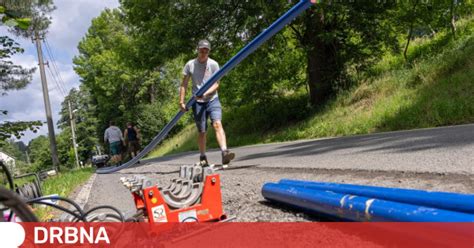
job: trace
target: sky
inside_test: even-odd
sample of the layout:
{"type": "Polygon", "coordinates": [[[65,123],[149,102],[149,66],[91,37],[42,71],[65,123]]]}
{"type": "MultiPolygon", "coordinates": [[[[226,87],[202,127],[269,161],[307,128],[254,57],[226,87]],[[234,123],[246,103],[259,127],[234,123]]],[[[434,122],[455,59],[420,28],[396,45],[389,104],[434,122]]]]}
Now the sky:
{"type": "MultiPolygon", "coordinates": [[[[64,83],[63,87],[67,94],[71,88],[80,86],[80,77],[74,72],[72,60],[78,53],[77,46],[79,42],[85,35],[91,24],[92,19],[98,16],[103,9],[108,8],[115,8],[119,6],[118,0],[55,0],[54,2],[56,9],[51,13],[52,21],[46,37],[52,52],[59,73],[64,83]]],[[[46,123],[46,117],[39,68],[37,68],[32,81],[26,88],[16,91],[9,91],[7,96],[0,96],[0,109],[4,110],[8,110],[8,116],[2,116],[2,121],[28,121],[39,120],[46,123]]],[[[0,27],[0,35],[6,34],[15,39],[25,51],[23,54],[18,54],[12,57],[13,62],[26,68],[38,67],[38,63],[37,52],[34,44],[28,39],[17,38],[7,32],[6,27],[0,27]]],[[[49,91],[50,102],[55,126],[59,118],[59,113],[64,96],[58,88],[52,78],[47,68],[46,73],[49,91]]],[[[27,131],[21,139],[26,145],[30,140],[42,135],[47,135],[48,129],[45,123],[37,133],[27,131]]],[[[56,135],[60,131],[55,127],[56,135]]],[[[45,53],[45,62],[48,57],[45,53]]],[[[43,48],[43,52],[47,48],[43,48]]]]}

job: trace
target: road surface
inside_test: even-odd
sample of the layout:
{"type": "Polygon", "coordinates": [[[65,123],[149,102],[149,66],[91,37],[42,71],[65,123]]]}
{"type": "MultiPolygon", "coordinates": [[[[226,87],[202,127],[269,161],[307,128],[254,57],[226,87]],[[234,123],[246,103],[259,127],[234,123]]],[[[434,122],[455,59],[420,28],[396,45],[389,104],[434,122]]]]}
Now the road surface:
{"type": "MultiPolygon", "coordinates": [[[[231,149],[238,155],[228,170],[220,171],[224,209],[228,215],[237,217],[237,221],[311,221],[318,220],[318,216],[311,216],[273,204],[266,202],[261,195],[261,189],[264,183],[277,181],[283,178],[299,179],[332,182],[383,186],[469,193],[474,193],[473,179],[474,157],[474,124],[438,128],[403,131],[335,138],[308,140],[241,147],[231,149]]],[[[102,174],[95,177],[86,207],[87,208],[105,204],[112,205],[129,214],[135,211],[130,192],[118,181],[121,176],[144,175],[152,179],[159,185],[165,186],[176,176],[180,165],[189,165],[197,162],[199,153],[195,152],[185,153],[148,160],[138,167],[126,169],[113,174],[102,174]]],[[[207,153],[211,163],[220,163],[220,151],[212,150],[207,153]]]]}

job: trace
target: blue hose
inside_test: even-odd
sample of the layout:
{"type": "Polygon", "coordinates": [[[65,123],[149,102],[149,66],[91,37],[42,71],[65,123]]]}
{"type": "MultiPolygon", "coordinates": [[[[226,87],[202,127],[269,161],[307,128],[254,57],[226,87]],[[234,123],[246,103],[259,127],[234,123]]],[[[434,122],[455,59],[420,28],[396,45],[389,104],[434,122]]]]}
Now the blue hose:
{"type": "Polygon", "coordinates": [[[307,210],[311,212],[318,212],[345,220],[360,221],[386,221],[409,222],[474,222],[474,215],[470,214],[441,209],[403,203],[359,196],[312,189],[284,184],[266,183],[262,189],[262,194],[266,199],[282,203],[307,210]]]}
{"type": "Polygon", "coordinates": [[[442,192],[433,192],[421,190],[382,187],[345,184],[295,180],[283,179],[278,183],[283,184],[310,189],[326,191],[331,191],[342,194],[348,194],[380,199],[405,203],[449,210],[454,211],[470,213],[474,213],[474,195],[470,194],[466,194],[442,192]]]}

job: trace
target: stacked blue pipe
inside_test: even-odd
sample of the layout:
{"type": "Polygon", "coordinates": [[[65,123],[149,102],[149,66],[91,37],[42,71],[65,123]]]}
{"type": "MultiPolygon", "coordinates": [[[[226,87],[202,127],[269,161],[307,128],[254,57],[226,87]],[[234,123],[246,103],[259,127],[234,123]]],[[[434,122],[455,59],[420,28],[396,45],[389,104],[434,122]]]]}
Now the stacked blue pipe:
{"type": "Polygon", "coordinates": [[[466,194],[404,189],[357,185],[283,179],[278,183],[266,183],[262,189],[262,194],[267,200],[281,203],[304,210],[311,213],[318,213],[344,220],[353,221],[388,221],[411,222],[474,222],[474,195],[466,194]]]}

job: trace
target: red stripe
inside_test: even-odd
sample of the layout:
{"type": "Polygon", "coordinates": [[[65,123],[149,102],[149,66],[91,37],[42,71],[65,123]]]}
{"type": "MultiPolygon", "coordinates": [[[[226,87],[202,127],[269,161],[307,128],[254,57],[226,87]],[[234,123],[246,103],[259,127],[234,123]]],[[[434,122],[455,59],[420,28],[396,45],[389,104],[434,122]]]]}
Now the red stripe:
{"type": "MultiPolygon", "coordinates": [[[[66,228],[74,227],[78,230],[93,230],[95,241],[100,227],[105,229],[111,244],[106,244],[102,241],[95,245],[87,242],[81,244],[77,243],[73,246],[82,247],[94,246],[109,247],[132,247],[157,246],[161,244],[165,247],[207,247],[261,247],[265,248],[286,247],[438,247],[474,247],[474,223],[340,223],[332,222],[330,223],[193,223],[171,224],[125,223],[92,223],[88,224],[62,223],[20,223],[26,230],[26,240],[22,247],[34,247],[34,228],[45,227],[47,231],[52,231],[51,227],[59,227],[65,232],[66,228]]],[[[51,245],[48,238],[46,244],[39,244],[38,247],[56,247],[62,244],[56,239],[51,245]]],[[[40,241],[45,239],[42,232],[36,239],[40,241]]],[[[64,234],[61,239],[65,244],[66,238],[64,234]]]]}

